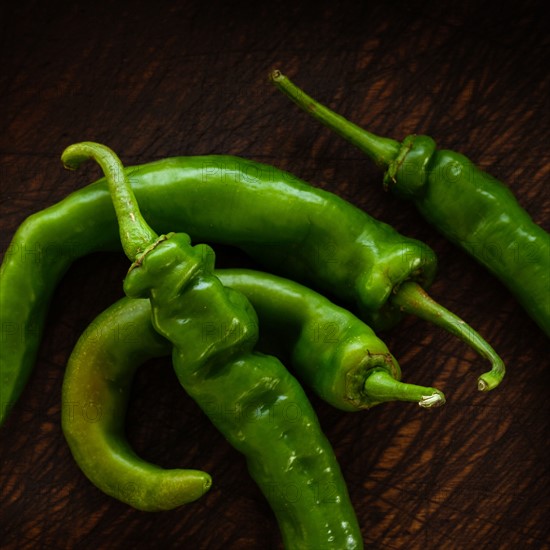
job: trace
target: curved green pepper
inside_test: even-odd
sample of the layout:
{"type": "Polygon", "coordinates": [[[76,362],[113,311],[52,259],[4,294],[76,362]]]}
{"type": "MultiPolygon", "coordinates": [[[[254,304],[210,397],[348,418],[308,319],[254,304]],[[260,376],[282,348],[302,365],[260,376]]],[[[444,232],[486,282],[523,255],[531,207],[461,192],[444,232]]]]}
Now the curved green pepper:
{"type": "Polygon", "coordinates": [[[76,462],[88,478],[102,491],[140,510],[149,511],[168,510],[199,498],[211,487],[211,479],[208,473],[197,470],[165,469],[149,463],[137,456],[125,437],[125,416],[133,378],[137,368],[149,359],[170,355],[171,345],[152,328],[150,320],[151,312],[149,302],[123,298],[98,316],[80,338],[70,357],[64,378],[62,404],[62,423],[63,431],[76,462]],[[127,342],[117,337],[122,327],[128,327],[132,336],[127,342]]]}
{"type": "MultiPolygon", "coordinates": [[[[276,358],[252,351],[258,338],[257,316],[245,296],[224,286],[213,273],[214,259],[213,251],[205,245],[191,246],[189,236],[183,233],[169,233],[158,237],[142,217],[122,165],[114,153],[103,145],[86,142],[69,146],[61,156],[65,166],[74,168],[87,158],[95,158],[106,174],[120,229],[120,236],[124,251],[133,262],[124,281],[124,292],[131,297],[142,297],[150,300],[152,327],[172,344],[172,362],[179,382],[234,447],[245,455],[250,473],[270,503],[277,517],[286,547],[298,549],[321,548],[355,549],[363,547],[360,532],[340,470],[330,444],[320,429],[316,415],[300,385],[276,358]],[[304,491],[301,499],[284,498],[272,488],[289,482],[304,491]],[[318,497],[316,485],[325,483],[335,487],[338,497],[328,502],[318,497]],[[289,421],[287,416],[279,414],[277,408],[293,402],[301,411],[300,418],[289,421]],[[211,338],[201,339],[202,331],[210,322],[226,328],[211,338]],[[252,411],[249,415],[219,413],[219,411],[252,411]]],[[[85,363],[87,355],[82,353],[76,360],[85,363]]]]}
{"type": "Polygon", "coordinates": [[[391,189],[397,196],[412,200],[422,215],[446,237],[469,253],[502,281],[546,334],[550,337],[550,235],[537,224],[518,203],[511,191],[500,182],[477,167],[462,154],[446,150],[437,150],[434,140],[428,136],[412,135],[405,138],[402,144],[392,139],[378,137],[348,121],[311,98],[277,70],[270,77],[277,87],[304,110],[352,143],[374,160],[377,165],[385,169],[384,186],[391,189]]]}
{"type": "MultiPolygon", "coordinates": [[[[407,238],[333,194],[315,188],[276,168],[235,157],[208,156],[172,158],[126,169],[136,195],[151,226],[162,232],[183,227],[194,240],[236,245],[275,271],[329,292],[358,307],[362,316],[375,330],[390,326],[401,316],[401,310],[413,312],[454,331],[491,362],[494,369],[480,377],[481,389],[490,389],[496,386],[505,373],[502,361],[481,337],[456,317],[429,314],[430,304],[416,286],[408,289],[417,296],[405,296],[405,282],[417,282],[427,289],[435,274],[436,258],[430,248],[416,240],[407,238]]],[[[0,426],[19,396],[32,370],[49,302],[57,283],[75,259],[97,250],[120,250],[117,224],[106,183],[103,179],[73,193],[58,203],[27,218],[14,235],[0,268],[0,284],[4,290],[0,295],[0,320],[3,330],[0,354],[0,426]]]]}

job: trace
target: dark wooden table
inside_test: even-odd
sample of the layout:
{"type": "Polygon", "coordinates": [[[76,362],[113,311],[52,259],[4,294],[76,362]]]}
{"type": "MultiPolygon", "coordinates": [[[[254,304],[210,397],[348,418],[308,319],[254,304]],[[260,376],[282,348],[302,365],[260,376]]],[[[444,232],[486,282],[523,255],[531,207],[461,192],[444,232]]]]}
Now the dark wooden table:
{"type": "MultiPolygon", "coordinates": [[[[233,154],[272,164],[336,193],[409,236],[425,241],[438,253],[441,268],[430,293],[469,322],[489,340],[507,363],[509,373],[501,387],[489,394],[478,394],[474,384],[485,363],[456,339],[412,317],[382,336],[403,367],[405,380],[442,388],[449,400],[444,408],[428,412],[410,404],[389,404],[357,414],[339,412],[311,395],[322,425],[337,452],[362,529],[366,548],[550,548],[548,526],[549,344],[505,288],[470,258],[436,233],[412,207],[382,191],[380,174],[358,151],[305,116],[267,82],[268,71],[279,67],[311,94],[372,131],[397,138],[416,132],[433,136],[441,147],[461,151],[482,167],[507,183],[537,223],[550,230],[549,167],[549,39],[542,9],[535,3],[454,3],[390,1],[381,6],[355,3],[281,3],[269,8],[257,3],[244,11],[197,2],[168,5],[41,3],[22,0],[1,8],[0,169],[2,255],[18,225],[32,213],[58,201],[79,186],[98,177],[99,171],[91,164],[77,176],[61,169],[60,152],[73,141],[94,140],[110,145],[128,165],[176,155],[233,154]]],[[[127,264],[121,255],[100,253],[76,261],[56,291],[33,376],[1,433],[1,545],[6,548],[278,548],[281,540],[273,514],[247,473],[244,461],[225,441],[179,387],[168,362],[156,362],[139,371],[128,417],[129,437],[139,454],[164,466],[196,466],[211,472],[215,485],[201,501],[175,511],[151,514],[136,511],[102,494],[84,478],[73,461],[60,429],[61,387],[64,367],[78,336],[98,313],[122,295],[121,283],[127,264]]],[[[254,265],[235,250],[217,248],[221,265],[254,265]]]]}

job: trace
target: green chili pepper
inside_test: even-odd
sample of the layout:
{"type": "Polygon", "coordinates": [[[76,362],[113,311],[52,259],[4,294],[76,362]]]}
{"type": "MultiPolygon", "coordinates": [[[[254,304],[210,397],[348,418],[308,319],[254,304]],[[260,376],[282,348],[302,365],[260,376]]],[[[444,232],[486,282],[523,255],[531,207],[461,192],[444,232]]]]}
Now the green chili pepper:
{"type": "MultiPolygon", "coordinates": [[[[313,187],[276,168],[235,157],[208,156],[172,158],[126,169],[137,197],[151,226],[160,232],[184,227],[193,240],[230,244],[240,247],[266,266],[332,294],[358,307],[361,317],[376,330],[392,326],[407,306],[424,296],[416,286],[417,298],[400,300],[407,280],[428,288],[436,271],[436,256],[430,248],[416,240],[407,238],[335,195],[313,187]]],[[[0,268],[0,321],[4,332],[0,351],[1,393],[0,426],[23,389],[33,366],[48,306],[56,284],[75,259],[97,250],[119,250],[118,228],[105,179],[73,193],[57,204],[27,218],[14,235],[0,268]]],[[[479,384],[482,390],[494,388],[504,375],[504,365],[494,351],[471,329],[454,317],[443,315],[432,319],[448,329],[462,330],[460,337],[492,361],[492,371],[481,376],[479,384]]],[[[429,303],[419,299],[417,314],[423,316],[423,304],[429,303]]]]}
{"type": "Polygon", "coordinates": [[[550,337],[550,235],[537,225],[518,203],[511,191],[500,182],[477,167],[461,154],[446,150],[437,150],[434,140],[428,136],[412,135],[405,138],[402,144],[392,139],[378,137],[352,123],[320,104],[297,87],[279,71],[273,71],[271,78],[275,85],[301,108],[356,146],[374,160],[377,165],[385,169],[384,186],[391,189],[397,196],[412,200],[422,215],[446,237],[469,253],[502,281],[546,334],[550,337]]]}
{"type": "MultiPolygon", "coordinates": [[[[136,508],[149,511],[170,509],[200,497],[212,485],[208,474],[194,470],[165,470],[144,461],[135,454],[125,437],[124,420],[132,381],[137,367],[151,358],[169,356],[172,350],[170,342],[159,335],[151,325],[151,308],[148,300],[123,298],[96,318],[80,338],[69,360],[63,383],[62,416],[63,431],[77,463],[89,479],[102,491],[136,508]]],[[[258,349],[289,361],[295,374],[325,400],[340,409],[354,411],[371,407],[380,402],[392,400],[417,401],[423,408],[444,404],[444,398],[440,391],[399,382],[400,368],[386,347],[367,326],[349,312],[301,284],[272,275],[245,269],[215,270],[222,284],[244,294],[257,312],[261,336],[258,349]]],[[[201,341],[209,341],[225,328],[210,322],[202,327],[201,341]]],[[[293,419],[302,409],[288,409],[298,404],[288,403],[277,411],[293,419]]],[[[245,410],[241,413],[245,418],[253,411],[245,410]]],[[[214,407],[211,414],[223,414],[214,407]]],[[[329,495],[329,487],[325,487],[325,496],[329,495]]]]}
{"type": "Polygon", "coordinates": [[[277,276],[244,269],[217,269],[216,274],[224,285],[243,293],[248,298],[257,314],[262,328],[260,349],[277,355],[283,352],[293,368],[295,374],[327,402],[340,409],[350,411],[365,409],[386,401],[413,401],[426,408],[446,403],[443,394],[438,390],[400,382],[401,372],[399,365],[386,346],[368,326],[347,310],[336,305],[323,296],[298,283],[277,276]]]}
{"type": "Polygon", "coordinates": [[[144,297],[150,301],[152,323],[156,331],[172,343],[172,362],[179,382],[234,447],[246,456],[249,471],[274,509],[286,548],[360,548],[362,539],[340,470],[330,445],[320,428],[315,414],[300,385],[276,358],[252,351],[258,338],[257,316],[244,295],[223,286],[213,273],[214,253],[207,245],[191,246],[189,236],[183,233],[171,233],[158,237],[142,217],[127,177],[118,158],[110,149],[98,144],[86,142],[69,146],[61,156],[66,167],[75,168],[86,158],[94,158],[106,174],[120,229],[120,236],[124,251],[133,262],[124,281],[124,292],[131,297],[144,297]],[[301,499],[286,499],[272,489],[289,482],[304,492],[301,499]],[[324,503],[314,488],[320,483],[335,487],[337,498],[324,503]],[[293,422],[276,410],[286,403],[294,403],[301,412],[301,417],[293,422]],[[208,341],[201,340],[202,331],[210,322],[225,328],[208,341]],[[245,417],[224,411],[253,411],[245,417]]]}
{"type": "Polygon", "coordinates": [[[151,309],[148,302],[123,298],[95,319],[79,340],[70,357],[64,379],[62,405],[62,423],[63,431],[76,462],[88,478],[102,491],[140,510],[151,511],[168,510],[199,498],[211,487],[211,478],[207,473],[196,470],[164,469],[138,458],[126,439],[124,421],[133,378],[137,367],[152,358],[170,355],[171,345],[151,327],[151,309]],[[125,326],[126,340],[116,337],[125,326]]]}

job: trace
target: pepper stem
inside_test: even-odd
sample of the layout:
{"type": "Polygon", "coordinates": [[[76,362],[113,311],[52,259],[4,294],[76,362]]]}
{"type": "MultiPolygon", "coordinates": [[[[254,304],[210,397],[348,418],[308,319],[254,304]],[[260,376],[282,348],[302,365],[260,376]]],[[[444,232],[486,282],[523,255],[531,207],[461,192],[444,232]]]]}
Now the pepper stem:
{"type": "Polygon", "coordinates": [[[400,401],[417,402],[419,406],[426,408],[430,408],[443,405],[446,401],[443,393],[437,389],[424,387],[402,382],[393,378],[391,374],[384,370],[373,370],[368,376],[364,384],[364,390],[368,397],[369,401],[376,403],[391,401],[400,401]]]}
{"type": "Polygon", "coordinates": [[[65,168],[73,170],[77,168],[86,160],[93,159],[99,164],[105,175],[118,221],[121,241],[125,253],[130,260],[134,261],[151,245],[158,240],[158,236],[145,221],[141,214],[136,198],[122,164],[117,155],[107,146],[93,142],[82,142],[68,146],[62,154],[61,159],[65,168]]]}
{"type": "Polygon", "coordinates": [[[278,70],[271,72],[270,78],[277,88],[285,94],[301,108],[315,118],[353,144],[374,160],[378,166],[388,168],[390,164],[397,156],[401,147],[399,142],[392,139],[377,136],[352,123],[328,108],[319,103],[304,92],[294,84],[278,70]]]}
{"type": "Polygon", "coordinates": [[[504,363],[491,346],[472,328],[456,315],[446,309],[431,298],[416,282],[404,282],[391,298],[391,302],[400,308],[402,312],[413,314],[445,329],[472,347],[477,353],[490,362],[492,366],[491,370],[482,374],[478,380],[478,390],[483,391],[488,391],[498,386],[504,377],[505,371],[504,363]]]}

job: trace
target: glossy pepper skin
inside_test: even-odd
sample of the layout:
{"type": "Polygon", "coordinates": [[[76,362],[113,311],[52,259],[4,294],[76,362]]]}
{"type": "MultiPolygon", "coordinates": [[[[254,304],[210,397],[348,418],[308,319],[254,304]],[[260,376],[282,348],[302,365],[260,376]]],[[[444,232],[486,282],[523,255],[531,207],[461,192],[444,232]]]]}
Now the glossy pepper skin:
{"type": "Polygon", "coordinates": [[[257,315],[244,295],[224,286],[214,274],[214,253],[207,245],[192,246],[186,233],[171,233],[158,237],[142,217],[119,158],[108,148],[97,143],[85,142],[67,147],[62,156],[65,167],[75,168],[88,158],[94,158],[106,173],[119,225],[121,242],[126,255],[134,260],[124,281],[124,291],[129,297],[145,297],[150,301],[152,326],[171,343],[173,366],[180,383],[232,445],[246,456],[249,471],[271,505],[278,519],[285,546],[290,549],[326,548],[362,548],[362,538],[337,461],[331,447],[321,430],[314,411],[300,385],[277,358],[253,351],[258,337],[257,315]],[[290,499],[272,489],[288,483],[303,490],[303,499],[290,499]],[[328,503],[320,498],[314,485],[325,483],[336,489],[337,497],[328,503]],[[276,408],[293,403],[301,412],[301,418],[291,421],[276,408]],[[221,329],[205,337],[204,328],[212,323],[221,329]]]}
{"type": "MultiPolygon", "coordinates": [[[[436,268],[436,257],[431,249],[418,241],[405,237],[335,195],[313,187],[276,168],[236,157],[222,156],[176,157],[126,169],[134,191],[150,224],[160,233],[182,228],[195,240],[234,245],[240,247],[266,266],[299,281],[306,282],[354,304],[360,311],[361,318],[376,330],[389,327],[400,318],[403,305],[394,303],[395,295],[406,281],[416,281],[426,289],[433,279],[436,268]]],[[[1,399],[0,426],[21,393],[33,366],[48,306],[56,285],[75,259],[98,250],[121,250],[117,225],[105,178],[73,193],[58,203],[27,218],[14,235],[0,268],[0,285],[9,291],[0,293],[0,321],[5,328],[0,353],[1,399]]],[[[504,374],[504,367],[499,363],[497,381],[486,384],[490,390],[504,374]]],[[[457,320],[453,326],[458,328],[462,326],[457,320]]]]}
{"type": "MultiPolygon", "coordinates": [[[[136,368],[149,359],[170,356],[173,345],[152,327],[150,300],[124,297],[100,314],[82,334],[69,359],[63,382],[62,427],[75,461],[92,483],[105,493],[140,510],[153,511],[172,509],[198,498],[212,486],[208,473],[196,470],[167,470],[146,462],[135,453],[126,439],[124,422],[128,400],[136,368]]],[[[436,390],[399,382],[401,369],[386,347],[362,321],[317,293],[292,281],[269,274],[245,269],[222,269],[214,272],[222,284],[245,295],[258,315],[260,337],[257,350],[277,356],[292,366],[293,373],[333,406],[348,411],[358,411],[388,400],[416,401],[426,407],[444,404],[443,395],[436,390]]],[[[302,413],[295,403],[282,402],[271,411],[293,418],[302,413]]],[[[222,325],[209,321],[202,328],[201,340],[213,338],[222,325]]],[[[313,482],[321,498],[335,498],[334,487],[313,482]]],[[[212,403],[211,416],[222,415],[219,405],[212,403]]],[[[241,413],[246,419],[253,411],[248,406],[241,413]]]]}
{"type": "Polygon", "coordinates": [[[546,334],[550,337],[550,235],[534,222],[505,185],[477,167],[462,154],[447,150],[437,150],[434,139],[421,135],[410,135],[401,144],[391,139],[378,137],[348,121],[311,98],[277,70],[270,77],[277,87],[308,113],[358,147],[375,161],[377,165],[385,169],[384,186],[392,190],[399,197],[412,200],[422,215],[446,237],[466,251],[502,281],[546,334]]]}

